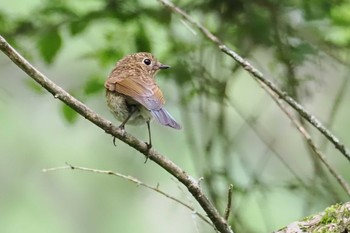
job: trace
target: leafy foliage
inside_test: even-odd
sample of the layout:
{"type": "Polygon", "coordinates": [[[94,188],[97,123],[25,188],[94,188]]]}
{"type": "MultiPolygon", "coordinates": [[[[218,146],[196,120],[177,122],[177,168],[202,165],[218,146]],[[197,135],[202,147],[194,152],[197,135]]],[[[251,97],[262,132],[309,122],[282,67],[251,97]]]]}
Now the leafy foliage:
{"type": "MultiPolygon", "coordinates": [[[[166,82],[176,86],[180,100],[181,111],[188,119],[186,123],[189,145],[196,155],[204,155],[194,159],[200,175],[204,176],[207,189],[213,202],[220,207],[226,200],[226,188],[233,182],[238,198],[249,198],[249,194],[261,191],[266,197],[272,184],[266,184],[263,177],[266,157],[259,160],[258,169],[253,169],[246,160],[244,153],[237,148],[245,134],[254,134],[263,142],[266,153],[282,160],[270,144],[271,138],[262,136],[257,129],[260,118],[264,116],[265,104],[257,103],[249,115],[245,115],[235,101],[233,90],[245,101],[250,98],[262,99],[253,90],[236,88],[242,70],[234,63],[225,59],[219,51],[206,41],[192,27],[157,4],[150,1],[111,0],[91,1],[91,6],[71,1],[46,1],[31,9],[30,15],[36,15],[36,21],[31,17],[14,17],[5,12],[0,12],[0,33],[16,44],[28,38],[37,45],[40,60],[48,64],[54,64],[61,51],[65,49],[71,40],[78,39],[89,41],[89,49],[82,49],[76,57],[95,61],[99,69],[85,79],[81,79],[78,86],[69,87],[75,92],[82,91],[85,98],[93,98],[104,90],[103,83],[108,69],[112,68],[116,61],[126,54],[138,51],[151,51],[172,67],[172,71],[162,73],[166,82]],[[238,179],[232,166],[239,167],[244,166],[252,180],[246,183],[238,179]],[[233,119],[233,111],[245,121],[239,129],[233,119]],[[191,111],[197,114],[194,121],[189,115],[191,111]]],[[[243,56],[254,61],[260,56],[261,64],[292,97],[301,101],[306,101],[314,94],[310,87],[321,83],[322,77],[316,72],[305,72],[305,67],[312,66],[316,70],[322,69],[318,63],[320,59],[332,60],[337,66],[342,64],[349,65],[348,56],[350,45],[350,6],[348,1],[340,0],[283,1],[275,0],[248,1],[240,0],[202,0],[198,1],[180,0],[177,3],[243,56]]],[[[303,181],[284,161],[285,169],[294,176],[282,185],[285,190],[304,196],[308,206],[317,206],[318,201],[330,202],[342,200],[342,196],[333,186],[323,168],[310,157],[314,172],[312,181],[303,181]],[[315,198],[314,193],[320,194],[315,198]]],[[[250,222],[238,211],[235,215],[234,229],[238,232],[248,232],[250,222]]],[[[68,123],[75,123],[78,115],[67,106],[62,105],[62,114],[68,123]]],[[[247,147],[260,147],[252,140],[247,147]]]]}
{"type": "Polygon", "coordinates": [[[53,62],[56,56],[62,45],[62,40],[60,35],[58,31],[56,30],[50,30],[49,32],[43,33],[38,41],[38,45],[39,51],[43,60],[49,64],[53,62]]]}
{"type": "Polygon", "coordinates": [[[104,88],[103,83],[104,85],[104,81],[101,77],[97,76],[92,76],[87,82],[85,85],[84,90],[84,94],[86,95],[90,95],[101,92],[104,88]]]}
{"type": "Polygon", "coordinates": [[[63,116],[68,123],[74,123],[77,119],[78,116],[77,112],[72,109],[68,106],[64,104],[60,105],[62,106],[62,110],[63,116]]]}

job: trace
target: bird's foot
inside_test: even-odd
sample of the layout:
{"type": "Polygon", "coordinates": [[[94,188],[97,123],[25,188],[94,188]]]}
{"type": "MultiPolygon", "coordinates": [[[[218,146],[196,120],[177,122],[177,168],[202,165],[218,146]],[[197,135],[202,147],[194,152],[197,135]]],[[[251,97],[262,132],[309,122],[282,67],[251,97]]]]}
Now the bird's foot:
{"type": "MultiPolygon", "coordinates": [[[[125,134],[125,127],[122,123],[118,128],[121,130],[123,135],[125,134]]],[[[116,137],[113,137],[113,143],[115,147],[116,145],[116,137]]]]}
{"type": "Polygon", "coordinates": [[[119,125],[118,127],[122,132],[122,134],[125,134],[125,125],[123,124],[119,125]]]}
{"type": "Polygon", "coordinates": [[[146,163],[148,160],[149,156],[149,152],[152,147],[151,141],[150,143],[145,142],[147,146],[146,157],[145,155],[146,158],[144,163],[146,163]]]}

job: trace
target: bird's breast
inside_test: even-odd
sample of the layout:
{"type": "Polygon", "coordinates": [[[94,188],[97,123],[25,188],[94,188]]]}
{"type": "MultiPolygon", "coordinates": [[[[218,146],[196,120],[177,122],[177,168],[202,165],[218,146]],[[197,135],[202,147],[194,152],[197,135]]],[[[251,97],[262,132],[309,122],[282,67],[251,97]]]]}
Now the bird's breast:
{"type": "Polygon", "coordinates": [[[123,122],[133,111],[134,113],[133,114],[128,121],[127,124],[133,125],[137,125],[144,124],[151,119],[151,115],[150,111],[130,97],[124,95],[116,92],[112,92],[107,90],[106,93],[107,106],[111,112],[118,121],[123,122]]]}

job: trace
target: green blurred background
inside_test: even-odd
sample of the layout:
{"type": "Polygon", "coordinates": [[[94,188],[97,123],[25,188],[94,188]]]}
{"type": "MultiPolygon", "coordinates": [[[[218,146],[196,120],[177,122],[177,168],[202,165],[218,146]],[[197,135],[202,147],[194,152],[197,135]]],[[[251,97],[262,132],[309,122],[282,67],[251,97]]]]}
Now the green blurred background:
{"type": "MultiPolygon", "coordinates": [[[[220,212],[224,213],[228,186],[233,183],[233,207],[230,222],[235,232],[271,232],[293,221],[317,212],[334,203],[347,201],[349,197],[314,155],[291,123],[271,99],[249,75],[208,41],[193,27],[155,1],[104,0],[70,1],[45,0],[13,1],[0,0],[0,33],[33,64],[48,77],[98,113],[117,124],[105,105],[103,83],[117,60],[128,54],[140,51],[150,51],[171,68],[158,74],[157,81],[167,101],[165,106],[183,126],[183,130],[177,131],[152,123],[152,129],[154,148],[168,157],[196,178],[203,177],[202,188],[220,212]]],[[[78,166],[110,170],[133,176],[150,185],[156,186],[201,211],[184,187],[151,161],[143,165],[144,157],[128,146],[118,141],[115,148],[112,143],[112,137],[82,118],[42,89],[20,70],[6,56],[0,54],[0,231],[8,233],[27,232],[214,232],[210,227],[185,208],[154,192],[119,178],[78,171],[65,170],[43,173],[44,168],[65,166],[65,162],[78,166]]],[[[205,0],[195,1],[173,1],[218,36],[228,45],[248,60],[316,116],[349,147],[350,145],[350,95],[349,90],[350,2],[319,0],[307,1],[243,0],[205,0]]],[[[314,129],[300,118],[335,169],[348,181],[350,177],[348,161],[314,129]]],[[[146,126],[130,127],[126,130],[142,140],[147,140],[146,126]]]]}

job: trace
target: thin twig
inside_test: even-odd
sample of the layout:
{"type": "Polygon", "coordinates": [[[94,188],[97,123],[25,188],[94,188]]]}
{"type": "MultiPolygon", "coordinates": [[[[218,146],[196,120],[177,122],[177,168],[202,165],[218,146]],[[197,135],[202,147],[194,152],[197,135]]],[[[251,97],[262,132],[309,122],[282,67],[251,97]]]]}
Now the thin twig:
{"type": "Polygon", "coordinates": [[[206,37],[213,42],[218,46],[220,50],[235,60],[239,65],[253,76],[257,80],[261,81],[273,91],[277,96],[285,101],[305,119],[321,132],[329,141],[333,143],[336,148],[350,161],[350,155],[349,151],[342,142],[321,123],[316,117],[311,114],[300,104],[292,98],[285,92],[281,90],[278,86],[268,79],[257,69],[231,49],[220,41],[217,37],[201,24],[197,22],[180,8],[176,6],[172,3],[167,0],[157,0],[162,4],[173,12],[179,15],[184,19],[199,29],[203,34],[206,37]]]}
{"type": "Polygon", "coordinates": [[[227,204],[224,215],[225,220],[228,221],[228,219],[230,215],[231,210],[232,200],[233,185],[231,183],[228,190],[227,199],[227,204]]]}
{"type": "Polygon", "coordinates": [[[114,171],[102,170],[77,166],[67,163],[66,162],[67,166],[57,167],[45,169],[41,170],[44,172],[48,172],[62,170],[67,170],[67,169],[84,171],[101,174],[116,176],[118,177],[132,182],[139,186],[142,186],[149,189],[161,194],[162,195],[176,202],[190,210],[201,219],[208,224],[213,227],[215,226],[207,219],[207,218],[192,207],[186,203],[172,196],[161,190],[158,186],[154,187],[147,184],[131,176],[122,174],[114,171]]]}
{"type": "MultiPolygon", "coordinates": [[[[326,124],[328,128],[331,128],[334,122],[334,121],[339,109],[340,104],[341,105],[344,95],[347,94],[348,84],[350,81],[349,75],[349,71],[348,71],[345,77],[344,77],[336,96],[335,99],[331,105],[330,115],[328,117],[327,122],[326,124]]],[[[323,151],[326,149],[327,145],[325,138],[320,144],[322,145],[321,150],[323,151]]]]}
{"type": "Polygon", "coordinates": [[[281,109],[288,117],[292,122],[304,138],[307,143],[312,150],[322,162],[326,167],[331,174],[332,174],[340,185],[345,191],[348,195],[349,197],[350,195],[350,187],[348,183],[343,179],[341,175],[337,173],[336,169],[332,167],[332,166],[328,161],[327,159],[316,145],[315,143],[308,132],[301,124],[288,110],[282,101],[276,95],[276,94],[269,89],[261,82],[260,83],[261,85],[267,92],[281,109]]]}
{"type": "MultiPolygon", "coordinates": [[[[177,188],[185,195],[189,203],[193,206],[195,205],[195,203],[193,203],[193,199],[188,195],[186,194],[186,190],[183,189],[183,188],[178,181],[172,178],[173,181],[177,184],[177,188]]],[[[199,186],[200,184],[200,183],[203,179],[203,177],[202,177],[200,178],[199,178],[197,182],[198,182],[199,186]]],[[[197,226],[197,222],[195,221],[194,223],[196,227],[196,231],[199,232],[199,230],[197,226]]],[[[214,228],[215,232],[218,232],[217,229],[214,228]]],[[[193,207],[191,208],[195,209],[193,207]]],[[[195,220],[194,217],[193,220],[195,220]]]]}
{"type": "Polygon", "coordinates": [[[56,98],[62,101],[88,120],[109,134],[117,138],[145,155],[175,177],[186,186],[189,191],[201,206],[208,216],[218,231],[225,233],[231,233],[233,232],[225,220],[203,192],[194,178],[187,174],[188,173],[178,166],[166,157],[159,153],[153,149],[149,149],[146,144],[115,126],[109,121],[103,118],[89,108],[81,102],[76,99],[67,92],[44,75],[33,66],[25,59],[0,35],[0,50],[12,60],[15,64],[56,98]]]}

